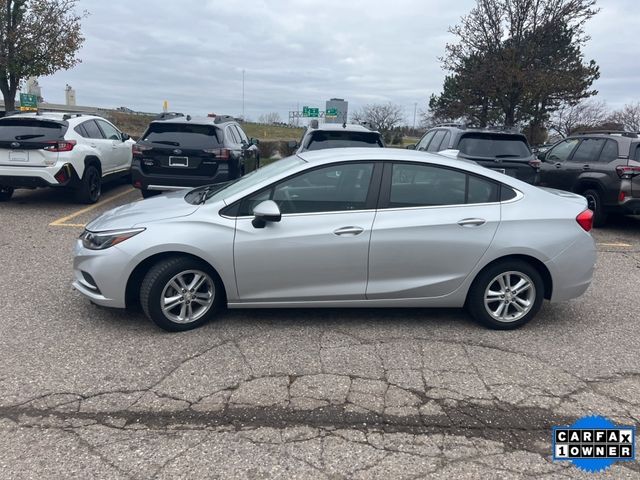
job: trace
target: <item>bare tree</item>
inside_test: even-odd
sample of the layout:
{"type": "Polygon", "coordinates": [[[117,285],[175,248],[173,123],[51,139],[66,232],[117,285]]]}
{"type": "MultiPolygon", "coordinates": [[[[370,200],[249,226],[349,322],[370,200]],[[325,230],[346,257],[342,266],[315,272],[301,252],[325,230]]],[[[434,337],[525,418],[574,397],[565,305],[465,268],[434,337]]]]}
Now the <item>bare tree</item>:
{"type": "Polygon", "coordinates": [[[0,0],[0,90],[3,94],[6,111],[15,110],[15,96],[22,81],[31,76],[50,75],[61,69],[68,69],[79,63],[76,54],[84,40],[81,31],[81,19],[88,14],[76,12],[77,0],[0,0]]]}
{"type": "Polygon", "coordinates": [[[609,119],[610,122],[622,125],[625,130],[636,132],[640,132],[640,102],[633,104],[626,104],[623,108],[612,113],[609,119]]]}
{"type": "Polygon", "coordinates": [[[385,104],[371,104],[363,107],[352,114],[352,121],[358,123],[367,122],[374,128],[383,134],[387,134],[400,125],[404,119],[401,106],[390,103],[385,104]]]}
{"type": "Polygon", "coordinates": [[[607,122],[610,114],[605,102],[601,101],[592,101],[586,100],[573,105],[567,103],[563,104],[551,115],[548,125],[549,129],[555,132],[564,138],[572,134],[579,128],[594,128],[602,125],[607,122]]]}
{"type": "Polygon", "coordinates": [[[269,113],[260,115],[258,119],[258,122],[262,124],[268,124],[281,123],[281,118],[278,112],[269,112],[269,113]]]}

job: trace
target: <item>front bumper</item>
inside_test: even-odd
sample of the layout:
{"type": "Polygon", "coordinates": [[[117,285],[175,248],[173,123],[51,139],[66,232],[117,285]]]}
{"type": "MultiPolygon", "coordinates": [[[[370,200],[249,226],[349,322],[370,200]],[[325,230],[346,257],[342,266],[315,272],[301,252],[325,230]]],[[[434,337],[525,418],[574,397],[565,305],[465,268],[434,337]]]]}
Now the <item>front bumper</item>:
{"type": "Polygon", "coordinates": [[[103,250],[90,250],[85,248],[79,239],[75,244],[73,266],[75,279],[71,285],[78,291],[95,303],[102,306],[114,308],[126,308],[126,303],[125,297],[127,281],[131,272],[130,263],[131,257],[116,246],[103,250]]]}
{"type": "Polygon", "coordinates": [[[79,181],[78,175],[70,164],[65,164],[48,167],[30,167],[8,166],[0,166],[0,186],[16,188],[26,188],[31,189],[43,187],[62,187],[74,185],[79,181]],[[61,182],[55,177],[57,175],[64,180],[61,182]],[[59,176],[62,171],[63,175],[59,176]]]}

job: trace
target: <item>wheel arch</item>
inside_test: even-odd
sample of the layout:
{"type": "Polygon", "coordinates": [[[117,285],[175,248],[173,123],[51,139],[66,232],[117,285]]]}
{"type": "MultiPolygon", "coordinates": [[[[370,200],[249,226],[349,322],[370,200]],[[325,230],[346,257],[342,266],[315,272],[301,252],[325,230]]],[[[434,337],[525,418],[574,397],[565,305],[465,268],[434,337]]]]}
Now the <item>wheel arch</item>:
{"type": "MultiPolygon", "coordinates": [[[[516,260],[523,261],[531,265],[541,275],[544,285],[544,298],[550,301],[553,291],[553,280],[550,272],[544,263],[538,259],[532,256],[524,254],[512,254],[500,257],[493,260],[477,272],[472,283],[472,287],[480,275],[486,270],[499,263],[511,260],[516,260]]],[[[470,292],[473,288],[469,288],[467,295],[467,299],[470,292]]]]}
{"type": "Polygon", "coordinates": [[[91,166],[95,166],[99,171],[101,176],[103,175],[102,164],[100,158],[94,155],[87,155],[84,159],[84,167],[83,171],[81,175],[79,175],[81,178],[84,173],[84,169],[91,165],[91,166]]]}
{"type": "Polygon", "coordinates": [[[125,304],[127,308],[131,308],[139,304],[139,296],[141,284],[144,278],[151,268],[159,262],[169,258],[180,257],[184,257],[196,260],[206,265],[216,277],[222,287],[222,301],[225,306],[227,301],[226,292],[226,288],[218,271],[208,262],[204,259],[196,255],[178,251],[168,251],[153,254],[140,262],[132,271],[127,281],[125,292],[125,304]]]}

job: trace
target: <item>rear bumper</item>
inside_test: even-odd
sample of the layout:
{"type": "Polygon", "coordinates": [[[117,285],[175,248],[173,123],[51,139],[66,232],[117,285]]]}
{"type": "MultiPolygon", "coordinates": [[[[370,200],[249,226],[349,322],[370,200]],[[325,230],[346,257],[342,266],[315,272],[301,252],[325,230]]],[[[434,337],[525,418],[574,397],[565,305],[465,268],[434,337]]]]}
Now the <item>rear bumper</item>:
{"type": "Polygon", "coordinates": [[[640,198],[631,198],[627,197],[622,203],[618,204],[618,208],[622,210],[624,213],[634,215],[640,215],[640,198]]]}
{"type": "Polygon", "coordinates": [[[133,186],[143,190],[175,190],[185,188],[193,188],[204,185],[225,182],[231,180],[228,165],[224,164],[219,165],[215,175],[211,176],[171,175],[149,174],[145,173],[141,168],[139,162],[134,161],[131,168],[131,175],[133,186]]]}
{"type": "Polygon", "coordinates": [[[536,186],[539,182],[539,170],[531,166],[525,162],[521,164],[515,164],[512,162],[508,163],[504,162],[504,163],[492,161],[480,160],[469,158],[485,168],[500,172],[517,179],[536,186]]]}
{"type": "Polygon", "coordinates": [[[0,186],[16,188],[26,188],[31,189],[43,187],[61,187],[73,185],[78,181],[78,175],[70,164],[65,164],[48,167],[26,167],[0,166],[0,186]],[[60,182],[54,177],[63,170],[64,172],[64,181],[60,182]]]}
{"type": "Polygon", "coordinates": [[[586,292],[592,281],[597,257],[597,251],[595,242],[591,235],[581,232],[579,239],[561,253],[551,260],[545,263],[552,277],[553,288],[551,302],[559,302],[568,300],[579,297],[586,292]]]}

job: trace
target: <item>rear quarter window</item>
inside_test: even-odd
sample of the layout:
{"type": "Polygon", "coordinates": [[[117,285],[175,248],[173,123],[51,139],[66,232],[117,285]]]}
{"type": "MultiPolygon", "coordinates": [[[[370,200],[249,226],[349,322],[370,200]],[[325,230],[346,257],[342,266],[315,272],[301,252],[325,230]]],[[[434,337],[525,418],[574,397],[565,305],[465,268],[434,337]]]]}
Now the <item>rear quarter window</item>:
{"type": "Polygon", "coordinates": [[[469,133],[463,135],[459,142],[458,147],[460,154],[470,157],[495,158],[526,158],[532,156],[525,138],[514,135],[487,134],[481,133],[469,133]]]}
{"type": "Polygon", "coordinates": [[[159,123],[151,123],[141,140],[162,145],[196,149],[218,148],[221,146],[223,135],[217,128],[211,125],[202,125],[183,123],[157,122],[159,123]]]}
{"type": "Polygon", "coordinates": [[[31,141],[38,142],[63,138],[67,130],[67,126],[61,123],[30,119],[17,119],[5,118],[0,121],[0,141],[31,141]]]}

